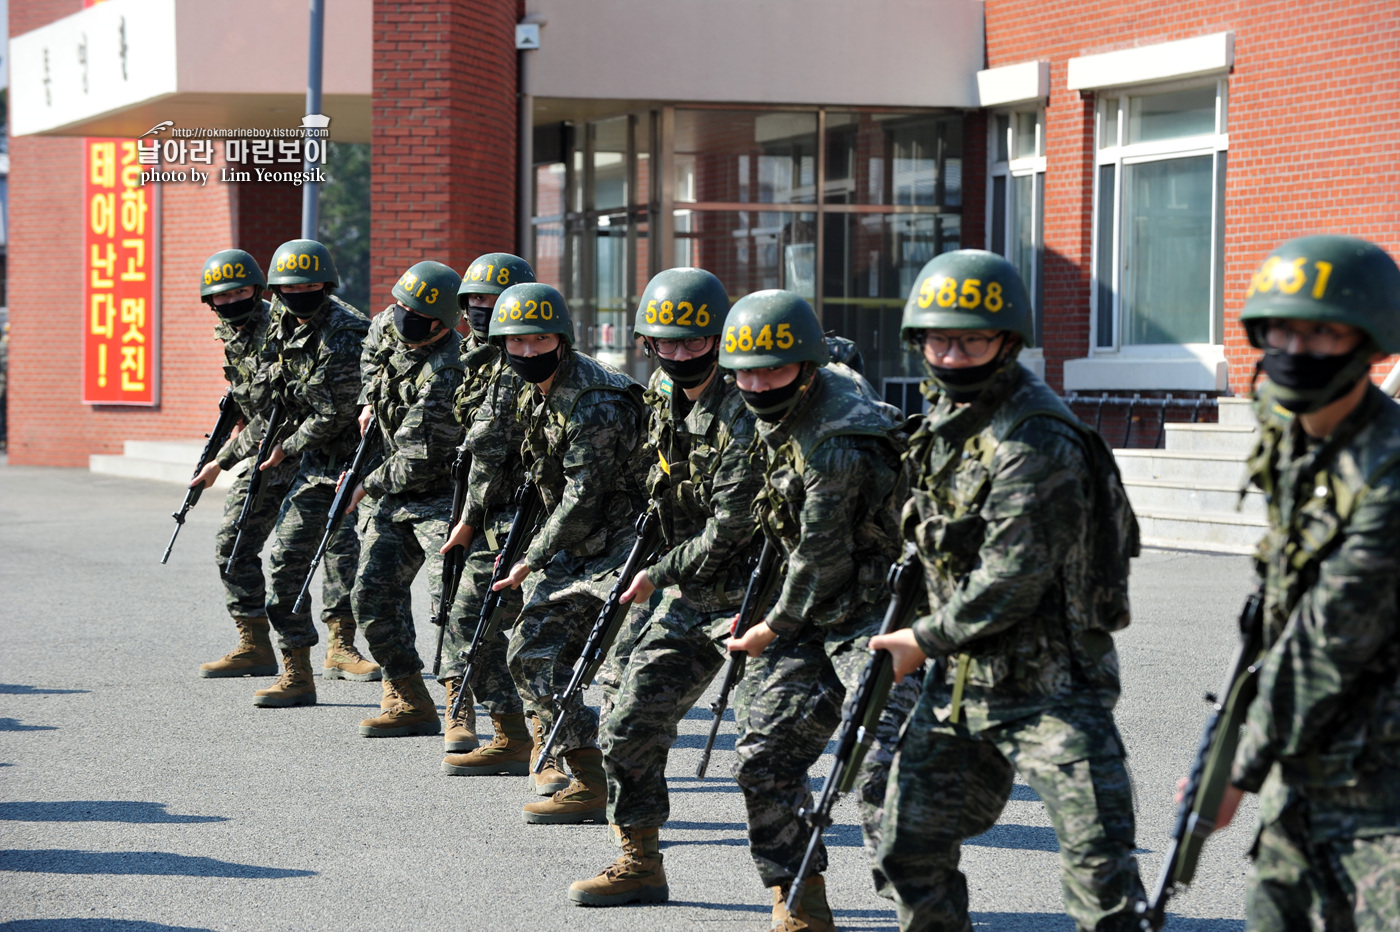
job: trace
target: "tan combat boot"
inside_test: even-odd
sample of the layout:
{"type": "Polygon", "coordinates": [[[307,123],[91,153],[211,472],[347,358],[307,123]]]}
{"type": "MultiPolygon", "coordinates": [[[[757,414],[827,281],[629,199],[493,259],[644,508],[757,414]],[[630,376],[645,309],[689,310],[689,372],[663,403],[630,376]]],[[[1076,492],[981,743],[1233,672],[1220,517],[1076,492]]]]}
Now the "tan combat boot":
{"type": "Polygon", "coordinates": [[[328,649],[322,673],[324,679],[342,679],[356,681],[380,681],[382,674],[379,666],[363,657],[354,646],[356,626],[353,618],[333,618],[327,621],[328,633],[328,649]]]}
{"type": "Polygon", "coordinates": [[[530,753],[529,766],[533,790],[537,795],[549,796],[569,786],[569,777],[559,768],[557,758],[551,756],[538,774],[534,773],[534,768],[545,740],[544,727],[540,719],[535,716],[533,731],[533,745],[530,753]]]}
{"type": "Polygon", "coordinates": [[[802,932],[807,929],[813,932],[837,932],[832,912],[826,900],[824,876],[818,874],[808,877],[803,886],[800,899],[795,911],[789,912],[786,907],[786,901],[790,888],[789,884],[770,888],[773,892],[773,922],[770,932],[802,932]]]}
{"type": "Polygon", "coordinates": [[[201,678],[218,678],[252,676],[276,676],[278,672],[277,658],[270,641],[268,617],[264,616],[234,616],[239,635],[239,643],[232,651],[219,660],[202,664],[199,669],[201,678]]]}
{"type": "Polygon", "coordinates": [[[455,775],[528,775],[531,748],[530,734],[523,714],[490,717],[495,734],[490,743],[464,754],[448,754],[442,762],[441,768],[444,773],[455,775]]]}
{"type": "Polygon", "coordinates": [[[407,677],[393,680],[392,684],[400,699],[392,708],[382,712],[379,716],[363,720],[359,727],[360,735],[370,737],[398,737],[420,735],[438,735],[441,731],[441,723],[436,706],[420,674],[415,673],[407,677]]]}
{"type": "Polygon", "coordinates": [[[401,701],[401,698],[394,686],[393,682],[385,677],[381,682],[381,698],[380,709],[386,711],[391,709],[401,701]]]}
{"type": "Polygon", "coordinates": [[[447,752],[467,752],[477,748],[479,744],[475,731],[475,709],[470,694],[463,699],[462,708],[458,716],[452,718],[451,713],[462,681],[460,677],[445,679],[446,696],[445,705],[446,730],[444,736],[444,745],[447,752]]]}
{"type": "Polygon", "coordinates": [[[524,820],[528,823],[556,824],[603,820],[606,816],[607,790],[601,749],[595,748],[583,748],[567,752],[563,755],[572,772],[572,780],[565,788],[556,792],[548,799],[529,804],[524,807],[524,820]]]}
{"type": "Polygon", "coordinates": [[[307,647],[282,651],[283,673],[271,687],[255,691],[254,705],[262,707],[289,707],[316,704],[317,699],[310,658],[311,648],[307,647]]]}
{"type": "Polygon", "coordinates": [[[569,889],[569,897],[573,902],[588,906],[613,906],[636,902],[666,902],[670,896],[663,864],[663,857],[659,851],[659,830],[655,828],[629,828],[612,826],[620,831],[623,854],[599,875],[589,880],[574,882],[569,889]]]}

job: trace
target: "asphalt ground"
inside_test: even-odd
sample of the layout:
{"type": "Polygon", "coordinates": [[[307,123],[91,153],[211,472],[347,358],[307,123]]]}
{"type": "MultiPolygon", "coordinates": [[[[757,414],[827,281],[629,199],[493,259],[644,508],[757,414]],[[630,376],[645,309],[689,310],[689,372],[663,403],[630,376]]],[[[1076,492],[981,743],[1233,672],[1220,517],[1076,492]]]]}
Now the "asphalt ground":
{"type": "MultiPolygon", "coordinates": [[[[614,858],[604,827],[525,825],[519,807],[532,800],[522,778],[453,778],[440,773],[441,738],[364,739],[355,725],[378,708],[380,684],[319,680],[317,707],[256,709],[251,693],[270,680],[198,678],[197,665],[224,654],[236,640],[211,556],[219,502],[208,494],[192,512],[168,565],[159,564],[181,494],[177,486],[62,470],[0,467],[0,930],[76,930],[527,929],[614,930],[767,929],[770,903],[747,854],[742,798],[729,775],[734,726],[726,724],[707,781],[692,778],[709,716],[703,704],[687,716],[669,767],[673,819],[662,835],[672,900],[664,905],[585,910],[566,899],[568,882],[594,875],[614,858]]],[[[1246,558],[1151,550],[1134,564],[1134,624],[1118,637],[1125,687],[1118,713],[1136,789],[1140,865],[1147,885],[1154,883],[1173,817],[1172,787],[1194,753],[1206,712],[1203,693],[1217,688],[1234,639],[1234,618],[1249,586],[1246,558]]],[[[962,849],[977,929],[1070,932],[1059,892],[1057,844],[1042,803],[1019,781],[997,826],[962,849]]],[[[1250,798],[1233,826],[1208,844],[1196,885],[1174,901],[1169,930],[1243,930],[1243,887],[1254,812],[1250,798]]],[[[841,930],[896,930],[893,908],[873,894],[851,800],[842,800],[829,838],[829,894],[841,930]]],[[[430,657],[433,629],[422,617],[428,598],[418,583],[419,652],[430,657]]]]}

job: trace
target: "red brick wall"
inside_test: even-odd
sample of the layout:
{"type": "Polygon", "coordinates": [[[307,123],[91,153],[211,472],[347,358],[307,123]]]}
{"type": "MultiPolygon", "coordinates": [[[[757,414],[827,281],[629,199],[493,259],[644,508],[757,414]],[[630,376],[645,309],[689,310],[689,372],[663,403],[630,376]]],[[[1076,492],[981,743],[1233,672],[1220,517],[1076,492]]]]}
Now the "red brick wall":
{"type": "Polygon", "coordinates": [[[406,3],[376,0],[374,7],[371,197],[371,306],[376,308],[405,268],[424,259],[437,259],[462,272],[472,258],[487,251],[515,251],[517,106],[514,25],[518,18],[518,0],[426,0],[406,3]]]}
{"type": "Polygon", "coordinates": [[[1400,257],[1400,164],[1392,157],[1400,143],[1400,125],[1394,118],[1400,97],[1400,6],[1392,0],[1320,0],[1302,7],[1287,0],[1192,0],[1169,4],[1139,0],[987,0],[986,39],[988,68],[1037,59],[1051,60],[1051,94],[1047,109],[1046,266],[1045,280],[1047,377],[1059,386],[1064,359],[1085,356],[1088,346],[1091,244],[1093,98],[1065,88],[1067,61],[1071,57],[1231,30],[1235,35],[1235,66],[1229,81],[1230,145],[1226,187],[1225,341],[1232,390],[1246,392],[1255,357],[1237,321],[1250,275],[1274,244],[1310,232],[1341,232],[1372,239],[1400,257]]]}

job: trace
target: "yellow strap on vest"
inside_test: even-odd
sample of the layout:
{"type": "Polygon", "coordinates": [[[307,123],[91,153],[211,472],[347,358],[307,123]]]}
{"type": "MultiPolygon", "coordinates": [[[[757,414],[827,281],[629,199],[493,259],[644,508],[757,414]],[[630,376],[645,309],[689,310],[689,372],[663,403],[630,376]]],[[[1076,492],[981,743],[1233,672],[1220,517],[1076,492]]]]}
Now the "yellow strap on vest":
{"type": "Polygon", "coordinates": [[[969,654],[957,654],[957,667],[953,689],[949,723],[958,724],[964,689],[967,680],[971,659],[969,654]]]}

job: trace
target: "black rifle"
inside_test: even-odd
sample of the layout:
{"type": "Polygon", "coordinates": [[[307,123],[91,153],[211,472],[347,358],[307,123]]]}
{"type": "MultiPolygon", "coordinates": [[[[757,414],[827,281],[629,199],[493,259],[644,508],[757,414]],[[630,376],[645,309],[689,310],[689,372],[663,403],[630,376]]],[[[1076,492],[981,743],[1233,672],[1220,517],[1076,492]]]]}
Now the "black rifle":
{"type": "MultiPolygon", "coordinates": [[[[450,549],[443,557],[442,586],[438,608],[431,622],[438,627],[437,643],[434,655],[432,675],[436,678],[441,668],[441,657],[448,618],[459,587],[468,554],[465,547],[458,545],[450,549]]],[[[465,443],[458,448],[452,469],[454,488],[448,532],[449,536],[460,521],[464,512],[468,489],[468,473],[471,459],[465,443]]]]}
{"type": "MultiPolygon", "coordinates": [[[[871,650],[869,660],[863,672],[855,695],[848,705],[831,770],[815,808],[798,812],[811,828],[808,846],[790,890],[786,906],[790,913],[796,909],[807,874],[821,841],[824,830],[832,825],[831,814],[839,796],[851,790],[861,765],[873,742],[880,717],[884,710],[893,684],[893,658],[887,650],[871,650]]],[[[913,545],[907,545],[903,561],[891,566],[888,576],[890,598],[879,634],[889,634],[908,627],[918,612],[922,585],[922,566],[913,545]]]]}
{"type": "Polygon", "coordinates": [[[1204,843],[1216,826],[1214,822],[1227,789],[1233,761],[1248,708],[1257,693],[1257,674],[1263,651],[1263,589],[1249,595],[1239,619],[1240,637],[1220,694],[1206,694],[1206,700],[1212,706],[1178,809],[1172,834],[1152,900],[1139,906],[1142,930],[1160,930],[1165,923],[1167,900],[1193,879],[1204,843]]]}
{"type": "Polygon", "coordinates": [[[370,470],[369,463],[379,439],[375,415],[371,414],[351,463],[342,477],[328,512],[321,541],[308,569],[306,577],[292,609],[298,613],[308,610],[310,588],[316,571],[323,559],[351,504],[353,493],[370,470]]]}
{"type": "Polygon", "coordinates": [[[474,668],[481,656],[481,652],[487,639],[494,635],[504,611],[505,591],[495,592],[492,587],[509,574],[512,568],[522,557],[528,542],[533,536],[538,522],[541,505],[539,494],[533,483],[527,480],[515,493],[516,513],[506,540],[497,559],[493,573],[485,594],[477,626],[469,646],[458,654],[464,662],[462,681],[449,716],[454,720],[460,715],[465,696],[471,693],[469,686],[474,668]]]}
{"type": "Polygon", "coordinates": [[[280,441],[278,436],[282,429],[285,412],[281,401],[276,401],[273,405],[266,422],[265,432],[252,465],[247,492],[239,515],[232,527],[236,532],[235,542],[223,570],[223,576],[228,576],[242,548],[245,533],[252,517],[259,508],[264,484],[264,471],[260,468],[268,459],[274,446],[280,441]]]}
{"type": "Polygon", "coordinates": [[[539,774],[547,762],[573,700],[592,684],[615,641],[626,615],[619,600],[641,568],[643,561],[648,559],[656,547],[661,525],[654,510],[650,509],[638,516],[636,524],[636,540],[624,564],[617,582],[610,592],[587,638],[581,654],[574,664],[572,676],[565,690],[553,697],[556,715],[554,724],[536,761],[534,772],[539,774]]]}
{"type": "MultiPolygon", "coordinates": [[[[191,478],[198,475],[226,442],[239,416],[237,405],[233,402],[231,388],[224,393],[218,404],[219,413],[212,431],[205,435],[207,439],[191,478]]],[[[165,550],[160,562],[166,564],[171,553],[176,539],[186,519],[187,513],[198,501],[204,489],[203,484],[188,489],[183,503],[179,510],[171,514],[176,522],[176,527],[165,550]]]]}
{"type": "MultiPolygon", "coordinates": [[[[731,633],[733,637],[741,637],[762,619],[762,613],[774,591],[780,575],[776,570],[778,549],[771,539],[766,539],[751,576],[731,633]]],[[[696,773],[697,780],[705,778],[712,751],[730,695],[743,675],[747,655],[742,652],[729,652],[729,661],[719,694],[710,706],[713,718],[696,773]]]]}

